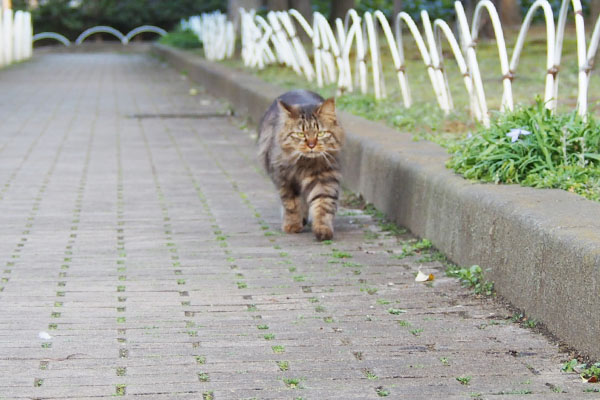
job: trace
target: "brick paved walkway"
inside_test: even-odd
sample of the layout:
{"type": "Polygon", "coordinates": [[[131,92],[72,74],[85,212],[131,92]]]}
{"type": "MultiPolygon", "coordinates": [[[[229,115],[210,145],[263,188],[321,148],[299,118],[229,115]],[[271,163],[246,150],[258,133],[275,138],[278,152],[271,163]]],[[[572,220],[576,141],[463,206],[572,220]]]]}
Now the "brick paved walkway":
{"type": "Polygon", "coordinates": [[[584,398],[591,395],[574,375],[560,373],[560,365],[566,356],[541,336],[510,322],[509,312],[490,301],[476,299],[452,279],[444,278],[440,262],[417,262],[424,254],[399,259],[403,245],[412,238],[388,236],[368,214],[344,209],[336,219],[337,235],[333,244],[317,244],[310,233],[282,235],[279,228],[280,210],[272,185],[257,169],[253,140],[225,115],[226,106],[202,94],[189,96],[190,81],[145,55],[66,54],[39,56],[31,62],[0,71],[0,256],[0,399],[93,398],[119,396],[154,399],[270,399],[483,398],[534,393],[526,398],[584,398]],[[420,265],[437,276],[433,287],[414,283],[414,274],[420,265]],[[455,378],[471,376],[467,386],[455,378]]]}

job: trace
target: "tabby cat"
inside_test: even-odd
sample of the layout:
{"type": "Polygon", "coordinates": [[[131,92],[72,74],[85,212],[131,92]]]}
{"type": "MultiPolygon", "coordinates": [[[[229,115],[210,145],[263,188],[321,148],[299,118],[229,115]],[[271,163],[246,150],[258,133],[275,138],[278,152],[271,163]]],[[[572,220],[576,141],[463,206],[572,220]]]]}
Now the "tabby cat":
{"type": "Polygon", "coordinates": [[[325,100],[317,94],[306,90],[295,90],[283,94],[274,101],[263,116],[259,128],[259,158],[279,192],[284,212],[282,226],[283,231],[289,233],[297,233],[301,231],[308,220],[312,220],[312,230],[318,240],[324,240],[333,238],[333,221],[340,192],[340,182],[341,178],[339,156],[344,140],[344,133],[336,117],[334,98],[325,100]]]}

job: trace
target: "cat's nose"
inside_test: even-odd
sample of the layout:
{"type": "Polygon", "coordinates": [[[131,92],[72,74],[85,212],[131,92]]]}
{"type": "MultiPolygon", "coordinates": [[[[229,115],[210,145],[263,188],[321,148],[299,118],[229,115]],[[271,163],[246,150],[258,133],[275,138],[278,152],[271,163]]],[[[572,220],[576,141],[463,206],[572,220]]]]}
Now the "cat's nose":
{"type": "Polygon", "coordinates": [[[315,139],[307,139],[307,143],[308,147],[312,149],[316,146],[317,142],[317,140],[315,139]]]}

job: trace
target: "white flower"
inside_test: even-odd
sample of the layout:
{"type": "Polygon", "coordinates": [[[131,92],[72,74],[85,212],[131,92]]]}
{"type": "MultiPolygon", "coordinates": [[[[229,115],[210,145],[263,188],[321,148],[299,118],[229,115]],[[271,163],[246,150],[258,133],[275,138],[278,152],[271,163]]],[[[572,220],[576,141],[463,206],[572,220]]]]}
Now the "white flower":
{"type": "Polygon", "coordinates": [[[520,135],[525,135],[523,136],[529,135],[532,133],[522,128],[513,128],[505,135],[511,138],[511,143],[512,143],[516,142],[519,138],[520,135]]]}

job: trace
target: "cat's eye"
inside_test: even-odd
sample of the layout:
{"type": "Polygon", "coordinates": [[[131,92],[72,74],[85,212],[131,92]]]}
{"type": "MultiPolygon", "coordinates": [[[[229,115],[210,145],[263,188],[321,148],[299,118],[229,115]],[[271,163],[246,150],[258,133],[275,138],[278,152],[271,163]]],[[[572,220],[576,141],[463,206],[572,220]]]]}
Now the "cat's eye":
{"type": "Polygon", "coordinates": [[[319,132],[318,132],[317,136],[319,137],[323,137],[328,133],[325,131],[321,131],[319,132]]]}
{"type": "Polygon", "coordinates": [[[304,138],[305,136],[304,132],[296,132],[292,134],[296,135],[295,136],[300,138],[304,138]]]}

